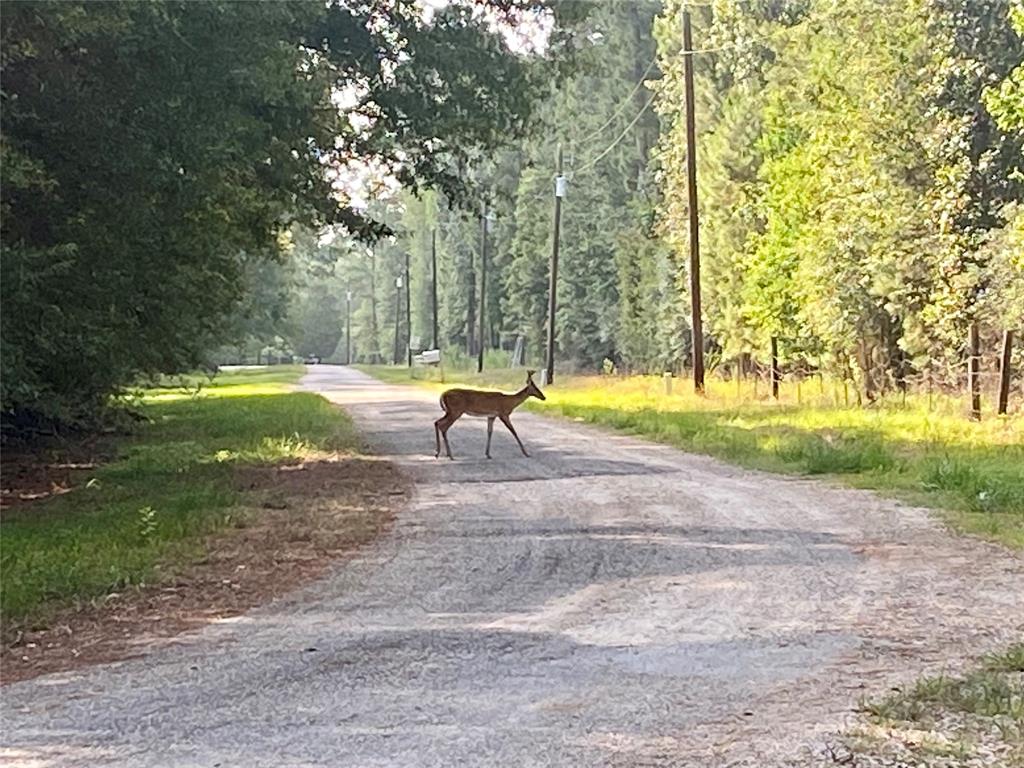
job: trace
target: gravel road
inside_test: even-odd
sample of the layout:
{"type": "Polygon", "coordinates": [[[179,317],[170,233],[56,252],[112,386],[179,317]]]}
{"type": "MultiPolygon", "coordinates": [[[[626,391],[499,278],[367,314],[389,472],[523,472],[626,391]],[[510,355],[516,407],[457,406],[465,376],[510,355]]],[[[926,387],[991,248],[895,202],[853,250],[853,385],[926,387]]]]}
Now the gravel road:
{"type": "Polygon", "coordinates": [[[302,385],[348,408],[375,450],[400,462],[416,483],[413,499],[389,535],[336,567],[328,577],[284,600],[129,661],[7,686],[3,691],[3,752],[7,766],[305,766],[410,768],[414,766],[760,766],[808,764],[864,694],[877,693],[920,673],[955,668],[970,655],[1000,646],[1024,633],[1024,559],[987,544],[949,535],[923,511],[817,482],[750,472],[631,438],[524,413],[513,418],[533,458],[525,459],[501,425],[496,425],[492,461],[484,460],[485,421],[463,419],[449,432],[457,462],[433,459],[433,421],[439,414],[436,395],[418,389],[390,387],[343,367],[314,366],[302,385]]]}

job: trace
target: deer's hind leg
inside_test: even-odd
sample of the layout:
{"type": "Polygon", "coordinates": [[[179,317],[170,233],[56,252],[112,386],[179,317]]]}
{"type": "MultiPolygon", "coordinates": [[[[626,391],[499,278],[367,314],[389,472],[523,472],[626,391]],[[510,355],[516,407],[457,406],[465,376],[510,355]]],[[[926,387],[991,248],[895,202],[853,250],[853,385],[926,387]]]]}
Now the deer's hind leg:
{"type": "Polygon", "coordinates": [[[452,454],[447,436],[447,432],[450,427],[458,418],[458,416],[453,416],[447,411],[444,416],[435,421],[435,433],[437,440],[437,449],[434,458],[438,458],[440,454],[440,443],[442,438],[443,440],[447,456],[451,460],[455,459],[452,454]]]}

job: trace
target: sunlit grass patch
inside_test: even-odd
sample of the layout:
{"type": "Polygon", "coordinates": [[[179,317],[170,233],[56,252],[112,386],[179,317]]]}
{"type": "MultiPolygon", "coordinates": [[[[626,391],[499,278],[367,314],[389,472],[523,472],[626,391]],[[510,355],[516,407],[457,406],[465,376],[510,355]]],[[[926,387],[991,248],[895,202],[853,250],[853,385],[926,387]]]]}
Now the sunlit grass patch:
{"type": "Polygon", "coordinates": [[[119,459],[97,469],[87,484],[67,494],[6,513],[2,525],[3,548],[0,557],[2,612],[5,621],[37,616],[43,607],[76,599],[87,599],[151,579],[157,565],[193,557],[205,534],[239,523],[240,491],[233,485],[233,470],[238,465],[287,463],[354,449],[356,434],[346,415],[315,394],[287,391],[302,370],[282,368],[222,375],[216,385],[196,396],[143,400],[142,413],[151,421],[119,447],[119,459]]]}
{"type": "Polygon", "coordinates": [[[302,365],[281,365],[220,371],[213,375],[191,374],[165,378],[151,386],[134,390],[130,394],[146,403],[194,399],[198,397],[246,397],[280,393],[283,384],[296,383],[306,370],[302,365]]]}

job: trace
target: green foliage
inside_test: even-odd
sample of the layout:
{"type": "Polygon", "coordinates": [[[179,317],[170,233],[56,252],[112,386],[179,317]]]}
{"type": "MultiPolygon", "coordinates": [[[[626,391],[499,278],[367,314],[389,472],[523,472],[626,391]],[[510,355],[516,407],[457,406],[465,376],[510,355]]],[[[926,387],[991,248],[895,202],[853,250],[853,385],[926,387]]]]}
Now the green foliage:
{"type": "MultiPolygon", "coordinates": [[[[386,228],[333,189],[333,178],[360,164],[372,164],[412,187],[435,186],[457,201],[468,188],[457,170],[473,156],[523,135],[533,118],[535,98],[554,70],[538,57],[510,53],[494,20],[509,28],[540,13],[552,17],[551,56],[565,49],[562,20],[582,15],[580,4],[534,0],[482,0],[439,8],[425,24],[421,4],[410,0],[345,3],[301,2],[17,3],[5,9],[3,30],[2,199],[2,409],[9,424],[26,415],[79,423],[94,415],[108,395],[140,374],[184,370],[200,362],[206,350],[246,330],[279,322],[272,305],[256,299],[241,305],[245,291],[260,283],[265,261],[281,256],[281,236],[291,224],[338,226],[359,237],[380,236],[386,228]]],[[[330,338],[304,338],[300,346],[323,350],[330,338]]]]}
{"type": "Polygon", "coordinates": [[[1012,674],[1021,671],[1024,654],[1024,644],[1017,643],[1002,653],[990,655],[983,664],[961,676],[938,676],[922,678],[906,689],[880,700],[865,702],[864,709],[878,720],[925,724],[930,724],[941,718],[943,712],[950,711],[990,717],[1005,717],[1018,724],[1015,733],[1018,745],[1024,748],[1024,732],[1019,725],[1024,722],[1024,684],[1012,674]]]}
{"type": "MultiPolygon", "coordinates": [[[[1024,62],[1021,62],[1010,72],[998,87],[990,87],[986,89],[984,96],[986,107],[1001,129],[1005,131],[1024,131],[1024,62]]],[[[1024,2],[1014,0],[1010,5],[1009,13],[1010,23],[1019,36],[1024,37],[1024,2]]]]}
{"type": "MultiPolygon", "coordinates": [[[[869,399],[922,370],[957,380],[968,321],[979,320],[992,331],[1018,326],[1023,314],[1018,294],[1022,279],[1016,208],[1007,204],[1021,200],[1024,131],[1014,130],[1015,85],[1024,48],[1008,22],[1009,2],[916,1],[891,7],[884,15],[868,12],[862,0],[827,2],[717,4],[693,15],[697,38],[714,52],[696,57],[699,102],[697,115],[706,325],[728,357],[765,351],[770,336],[778,336],[784,361],[821,363],[843,377],[854,375],[869,399]]],[[[660,209],[666,240],[681,257],[688,251],[688,216],[682,76],[679,30],[683,3],[670,2],[656,25],[663,72],[659,108],[665,121],[659,152],[665,197],[660,209]]]]}

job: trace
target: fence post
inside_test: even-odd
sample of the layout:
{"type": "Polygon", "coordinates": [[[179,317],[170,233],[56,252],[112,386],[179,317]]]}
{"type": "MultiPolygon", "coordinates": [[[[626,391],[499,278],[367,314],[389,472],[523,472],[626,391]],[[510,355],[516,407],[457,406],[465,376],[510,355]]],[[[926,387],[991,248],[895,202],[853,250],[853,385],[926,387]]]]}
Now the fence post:
{"type": "Polygon", "coordinates": [[[980,373],[979,369],[980,357],[980,345],[978,327],[977,322],[972,322],[969,329],[969,348],[968,371],[969,385],[971,400],[971,418],[976,421],[980,421],[981,417],[980,386],[980,373]]]}
{"type": "Polygon", "coordinates": [[[1002,347],[1000,359],[1000,375],[997,414],[1004,415],[1007,413],[1011,373],[1010,367],[1011,363],[1011,355],[1013,339],[1013,332],[1008,329],[1003,333],[1002,347]]]}
{"type": "Polygon", "coordinates": [[[771,336],[771,390],[773,399],[778,400],[779,394],[779,379],[778,356],[778,350],[777,337],[771,336]]]}

